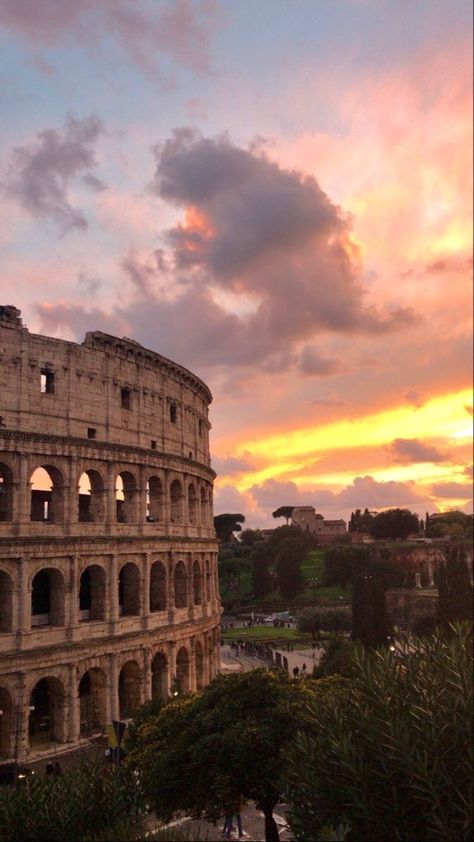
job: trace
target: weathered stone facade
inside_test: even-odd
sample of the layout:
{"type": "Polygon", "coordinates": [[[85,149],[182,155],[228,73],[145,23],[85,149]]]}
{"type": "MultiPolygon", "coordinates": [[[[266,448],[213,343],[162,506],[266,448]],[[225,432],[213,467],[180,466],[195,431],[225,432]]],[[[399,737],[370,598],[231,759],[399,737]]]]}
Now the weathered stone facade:
{"type": "Polygon", "coordinates": [[[88,333],[82,345],[29,333],[15,307],[0,308],[0,756],[23,759],[67,742],[72,748],[82,737],[102,732],[113,719],[127,719],[142,701],[167,696],[174,678],[184,691],[202,688],[218,672],[220,607],[212,500],[214,472],[210,469],[208,406],[213,398],[205,384],[185,369],[128,339],[120,339],[98,332],[88,333]]]}
{"type": "Polygon", "coordinates": [[[346,523],[343,519],[333,520],[327,520],[320,514],[316,512],[313,506],[301,506],[294,507],[291,517],[292,525],[296,526],[304,532],[308,532],[317,538],[320,544],[331,544],[342,535],[346,534],[346,523]]]}

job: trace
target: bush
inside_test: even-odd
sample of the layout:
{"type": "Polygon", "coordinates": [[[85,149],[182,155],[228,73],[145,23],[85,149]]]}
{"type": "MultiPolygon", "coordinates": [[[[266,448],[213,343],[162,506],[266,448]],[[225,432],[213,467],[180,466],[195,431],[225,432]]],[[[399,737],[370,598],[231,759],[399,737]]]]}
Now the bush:
{"type": "Polygon", "coordinates": [[[471,793],[472,769],[472,666],[471,659],[472,627],[466,624],[453,627],[448,635],[438,632],[430,638],[420,639],[399,654],[385,651],[367,652],[357,646],[352,677],[345,693],[312,705],[313,723],[298,735],[288,757],[288,799],[290,806],[289,822],[296,841],[311,842],[324,826],[336,827],[348,824],[350,840],[413,840],[431,842],[472,839],[473,833],[471,793]]]}
{"type": "Polygon", "coordinates": [[[297,627],[299,632],[309,632],[314,636],[320,631],[336,632],[345,631],[350,631],[352,626],[352,614],[350,608],[341,606],[339,607],[313,607],[305,609],[297,616],[297,627]]]}
{"type": "Polygon", "coordinates": [[[130,771],[122,767],[104,769],[100,764],[87,763],[59,777],[32,776],[14,788],[7,786],[0,787],[0,840],[11,842],[87,842],[124,841],[138,839],[142,830],[142,817],[144,813],[136,778],[130,771]]]}
{"type": "Polygon", "coordinates": [[[353,641],[340,636],[337,636],[330,639],[324,646],[324,651],[319,663],[314,669],[313,673],[314,677],[318,679],[325,678],[336,675],[347,677],[351,677],[353,670],[353,658],[356,646],[353,641]]]}

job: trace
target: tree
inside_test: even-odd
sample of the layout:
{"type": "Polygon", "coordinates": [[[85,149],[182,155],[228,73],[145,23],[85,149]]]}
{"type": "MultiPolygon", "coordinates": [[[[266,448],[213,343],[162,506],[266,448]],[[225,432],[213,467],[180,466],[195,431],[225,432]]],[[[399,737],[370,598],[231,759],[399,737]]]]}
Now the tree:
{"type": "Polygon", "coordinates": [[[359,532],[370,533],[372,523],[374,519],[374,515],[369,512],[368,508],[365,508],[363,514],[360,508],[351,513],[348,529],[349,532],[359,532]]]}
{"type": "Polygon", "coordinates": [[[297,627],[299,631],[312,633],[313,641],[319,631],[335,632],[350,631],[352,626],[351,612],[347,607],[341,606],[334,607],[328,606],[319,606],[304,609],[297,617],[297,627]]]}
{"type": "Polygon", "coordinates": [[[304,588],[305,582],[301,569],[301,563],[304,559],[306,555],[306,549],[305,542],[298,537],[281,541],[275,561],[276,561],[277,581],[278,589],[283,599],[290,601],[304,588]]]}
{"type": "Polygon", "coordinates": [[[473,620],[473,588],[468,567],[465,548],[461,545],[454,545],[445,548],[445,560],[440,566],[438,573],[438,619],[445,627],[454,621],[463,620],[473,620]]]}
{"type": "Polygon", "coordinates": [[[371,525],[371,535],[378,539],[402,539],[406,538],[413,533],[418,534],[419,530],[419,520],[417,515],[406,509],[395,508],[380,513],[375,516],[371,525]]]}
{"type": "Polygon", "coordinates": [[[472,627],[466,624],[453,629],[450,637],[440,633],[408,644],[398,653],[384,652],[370,653],[357,648],[351,675],[344,692],[312,703],[312,721],[297,736],[287,758],[289,821],[294,838],[306,842],[319,838],[322,826],[347,825],[350,829],[350,838],[356,840],[420,840],[438,842],[473,839],[471,790],[472,782],[472,627]]]}
{"type": "Polygon", "coordinates": [[[240,532],[242,528],[241,528],[240,524],[245,522],[245,516],[239,513],[239,514],[224,513],[214,517],[214,525],[218,539],[222,542],[226,543],[232,541],[234,532],[240,532]]]}
{"type": "Polygon", "coordinates": [[[247,528],[242,531],[239,537],[240,543],[245,546],[252,548],[258,542],[263,540],[262,535],[260,530],[253,530],[247,528]]]}
{"type": "Polygon", "coordinates": [[[386,646],[393,633],[393,626],[387,609],[385,591],[382,575],[369,566],[360,570],[353,578],[352,597],[352,639],[360,641],[366,648],[376,648],[382,646],[386,646]]]}
{"type": "Polygon", "coordinates": [[[465,537],[471,539],[473,532],[473,516],[464,513],[460,511],[451,511],[443,514],[442,518],[427,517],[426,522],[426,536],[432,538],[450,537],[457,539],[465,537]]]}
{"type": "Polygon", "coordinates": [[[153,717],[141,727],[136,748],[129,757],[128,763],[138,770],[147,801],[162,821],[169,821],[176,812],[185,811],[196,817],[203,816],[216,822],[224,811],[233,809],[241,797],[259,802],[265,815],[265,839],[269,842],[278,842],[280,836],[272,814],[283,790],[285,773],[284,756],[294,736],[295,730],[306,722],[306,705],[312,694],[304,682],[294,682],[284,673],[259,669],[251,672],[218,677],[198,695],[177,700],[165,706],[157,717],[153,717]]]}
{"type": "Polygon", "coordinates": [[[256,558],[252,560],[252,589],[254,594],[257,599],[262,599],[273,590],[272,576],[270,572],[268,561],[262,559],[256,558]]]}
{"type": "Polygon", "coordinates": [[[291,518],[294,507],[292,506],[281,506],[272,513],[273,518],[278,518],[285,517],[287,526],[290,518],[291,518]]]}

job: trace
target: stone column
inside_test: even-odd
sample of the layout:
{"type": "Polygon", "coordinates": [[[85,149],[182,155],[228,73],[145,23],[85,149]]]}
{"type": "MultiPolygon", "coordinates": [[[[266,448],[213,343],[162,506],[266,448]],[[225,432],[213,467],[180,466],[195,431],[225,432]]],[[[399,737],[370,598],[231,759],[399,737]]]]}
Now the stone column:
{"type": "Polygon", "coordinates": [[[151,657],[150,650],[147,646],[143,651],[143,676],[144,698],[145,702],[151,700],[152,696],[152,685],[151,662],[151,657]]]}
{"type": "Polygon", "coordinates": [[[116,493],[115,489],[116,473],[116,468],[115,463],[109,462],[107,466],[106,502],[106,529],[108,530],[116,525],[116,493]]]}
{"type": "Polygon", "coordinates": [[[69,664],[69,682],[68,705],[68,718],[67,741],[72,742],[78,741],[80,736],[80,706],[78,682],[77,670],[75,664],[69,664]]]}
{"type": "Polygon", "coordinates": [[[151,568],[150,553],[141,553],[140,578],[140,610],[141,624],[143,629],[148,628],[150,617],[150,574],[151,568]]]}
{"type": "Polygon", "coordinates": [[[119,720],[120,716],[119,703],[118,674],[117,659],[116,653],[110,653],[108,657],[109,661],[109,667],[107,677],[107,685],[109,702],[110,720],[119,720]]]}
{"type": "Polygon", "coordinates": [[[195,641],[194,637],[190,639],[189,644],[189,692],[196,692],[196,660],[195,641]]]}
{"type": "MultiPolygon", "coordinates": [[[[28,561],[22,556],[19,561],[19,573],[18,596],[18,610],[16,622],[17,638],[17,646],[21,649],[23,641],[25,635],[31,633],[31,588],[28,581],[28,561]]],[[[15,622],[15,614],[13,618],[15,622]]]]}
{"type": "Polygon", "coordinates": [[[14,729],[13,740],[13,749],[15,759],[22,761],[28,755],[29,749],[29,695],[26,689],[26,679],[24,673],[17,673],[17,680],[16,703],[13,708],[13,719],[12,724],[14,729]]]}
{"type": "Polygon", "coordinates": [[[189,533],[189,514],[188,493],[188,489],[189,475],[183,472],[182,479],[183,490],[182,511],[183,533],[186,537],[189,533]]]}
{"type": "Polygon", "coordinates": [[[79,623],[79,591],[78,568],[78,556],[72,555],[69,560],[69,565],[68,578],[66,583],[65,598],[65,618],[66,634],[69,639],[74,639],[74,631],[79,623]]]}
{"type": "Polygon", "coordinates": [[[137,490],[137,510],[138,530],[140,534],[143,534],[146,522],[147,506],[147,468],[142,465],[139,468],[139,486],[137,490]]]}
{"type": "Polygon", "coordinates": [[[31,489],[29,473],[29,457],[21,454],[19,466],[19,479],[18,484],[15,490],[13,502],[13,522],[16,526],[16,531],[22,532],[24,527],[30,523],[31,515],[31,489]]]}
{"type": "Polygon", "coordinates": [[[108,585],[108,599],[107,601],[110,607],[109,621],[114,624],[119,621],[119,598],[118,585],[119,581],[118,572],[118,560],[116,555],[112,554],[109,558],[108,585]]]}
{"type": "Polygon", "coordinates": [[[169,469],[164,469],[163,474],[163,516],[164,524],[163,524],[165,533],[169,534],[170,524],[170,519],[171,515],[170,512],[171,508],[170,493],[170,479],[169,477],[170,473],[169,469]]]}
{"type": "Polygon", "coordinates": [[[71,456],[68,460],[68,481],[64,488],[64,512],[63,521],[66,534],[74,533],[78,520],[78,495],[77,458],[71,456]]]}
{"type": "Polygon", "coordinates": [[[434,574],[433,567],[431,559],[427,559],[427,566],[429,581],[429,587],[434,587],[434,574]]]}
{"type": "Polygon", "coordinates": [[[175,598],[174,575],[174,560],[172,551],[169,550],[167,568],[168,572],[167,581],[168,588],[167,595],[168,617],[168,622],[171,626],[174,622],[175,606],[175,598]]]}

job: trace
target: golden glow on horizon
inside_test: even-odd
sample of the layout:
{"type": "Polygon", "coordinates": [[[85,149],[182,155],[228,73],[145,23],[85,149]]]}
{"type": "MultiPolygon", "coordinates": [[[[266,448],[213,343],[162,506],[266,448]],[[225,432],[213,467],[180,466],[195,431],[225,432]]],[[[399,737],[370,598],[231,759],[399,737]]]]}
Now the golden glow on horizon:
{"type": "Polygon", "coordinates": [[[466,405],[470,405],[473,396],[468,389],[434,398],[419,408],[404,405],[360,418],[339,420],[317,427],[307,427],[239,443],[234,452],[237,457],[250,453],[265,465],[254,471],[245,471],[238,477],[228,478],[221,476],[222,485],[233,484],[241,493],[270,479],[290,480],[299,486],[317,484],[321,487],[341,488],[351,483],[354,477],[369,474],[378,482],[407,482],[414,481],[424,488],[438,482],[467,481],[460,474],[460,465],[413,461],[409,464],[369,465],[365,468],[354,466],[346,471],[327,471],[326,465],[318,474],[316,462],[318,457],[322,459],[330,452],[361,448],[372,449],[388,447],[395,439],[437,440],[439,449],[449,449],[450,443],[456,447],[472,438],[472,427],[466,419],[466,405]]]}

